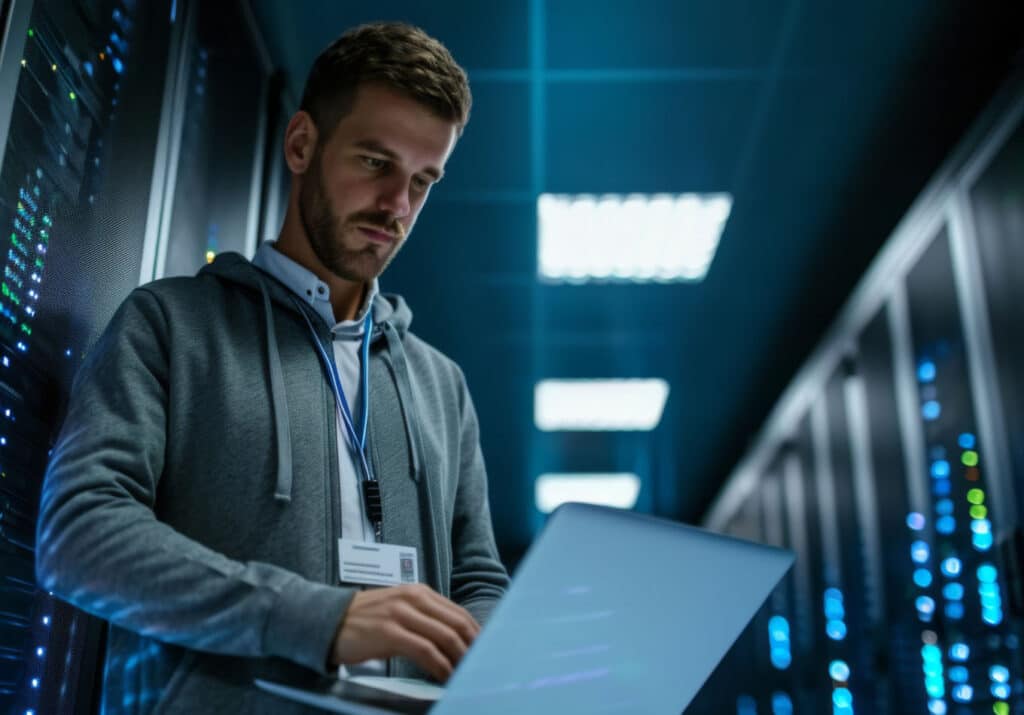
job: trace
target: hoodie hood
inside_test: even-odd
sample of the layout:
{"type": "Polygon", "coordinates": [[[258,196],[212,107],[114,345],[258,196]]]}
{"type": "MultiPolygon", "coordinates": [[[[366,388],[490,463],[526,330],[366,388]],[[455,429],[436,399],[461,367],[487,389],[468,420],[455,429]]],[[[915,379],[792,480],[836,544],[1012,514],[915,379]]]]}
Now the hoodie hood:
{"type": "MultiPolygon", "coordinates": [[[[288,287],[237,253],[229,252],[217,256],[215,260],[200,270],[198,276],[209,275],[259,292],[262,299],[266,340],[265,347],[275,428],[275,446],[277,462],[277,475],[274,494],[275,499],[286,502],[291,500],[292,482],[291,439],[284,384],[284,375],[277,344],[274,306],[302,314],[317,330],[317,339],[325,355],[334,355],[328,346],[332,338],[330,328],[313,309],[307,307],[288,287]]],[[[419,414],[411,389],[408,363],[402,342],[412,321],[412,311],[400,295],[377,293],[372,304],[373,326],[371,344],[382,342],[390,371],[398,392],[410,454],[411,476],[419,482],[423,477],[423,463],[419,456],[422,440],[418,426],[419,414]]]]}
{"type": "MultiPolygon", "coordinates": [[[[271,275],[257,267],[238,253],[229,252],[217,255],[215,260],[201,269],[197,275],[213,275],[222,280],[244,286],[250,289],[266,293],[271,303],[297,312],[296,300],[291,290],[271,275]]],[[[404,337],[412,322],[413,313],[401,295],[379,293],[375,298],[372,306],[374,330],[373,341],[378,340],[384,323],[389,323],[400,337],[404,337]]],[[[311,310],[306,311],[315,326],[324,326],[323,320],[311,310]]]]}

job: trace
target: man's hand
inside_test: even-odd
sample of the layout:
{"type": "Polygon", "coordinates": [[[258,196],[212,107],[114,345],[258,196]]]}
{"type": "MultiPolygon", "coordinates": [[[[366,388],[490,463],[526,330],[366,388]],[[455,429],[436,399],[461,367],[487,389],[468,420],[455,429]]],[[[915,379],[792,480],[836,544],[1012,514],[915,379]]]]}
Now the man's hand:
{"type": "Polygon", "coordinates": [[[440,682],[445,682],[480,630],[480,626],[468,611],[422,584],[412,584],[358,592],[350,604],[332,645],[331,665],[360,663],[370,659],[404,655],[440,682]]]}

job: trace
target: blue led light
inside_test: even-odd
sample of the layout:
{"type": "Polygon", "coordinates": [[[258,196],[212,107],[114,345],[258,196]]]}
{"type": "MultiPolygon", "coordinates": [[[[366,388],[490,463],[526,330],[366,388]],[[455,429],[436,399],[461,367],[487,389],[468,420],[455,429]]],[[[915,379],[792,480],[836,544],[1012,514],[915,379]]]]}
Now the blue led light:
{"type": "Polygon", "coordinates": [[[976,519],[971,521],[971,531],[975,534],[991,534],[991,522],[986,519],[976,519]]]}
{"type": "Polygon", "coordinates": [[[838,708],[847,709],[852,706],[853,699],[850,690],[846,688],[841,687],[833,690],[832,697],[834,705],[838,708]]]}
{"type": "Polygon", "coordinates": [[[936,479],[949,477],[950,473],[950,465],[947,460],[941,459],[943,460],[938,460],[932,463],[931,468],[931,476],[936,479]]]}
{"type": "Polygon", "coordinates": [[[926,360],[918,364],[917,375],[919,382],[926,383],[933,381],[936,376],[936,367],[934,363],[926,360]]]}
{"type": "Polygon", "coordinates": [[[913,579],[916,585],[922,588],[926,588],[932,584],[932,576],[931,572],[923,568],[914,570],[913,579]]]}
{"type": "Polygon", "coordinates": [[[923,404],[921,410],[923,418],[927,421],[933,421],[939,418],[941,414],[941,406],[939,402],[935,400],[929,400],[923,404]]]}
{"type": "Polygon", "coordinates": [[[926,563],[930,554],[930,549],[927,543],[919,540],[914,542],[911,546],[911,555],[912,559],[915,563],[922,564],[926,563]]]}
{"type": "Polygon", "coordinates": [[[784,640],[788,641],[790,630],[788,622],[784,617],[776,615],[772,617],[769,622],[769,631],[773,640],[784,640]]]}
{"type": "Polygon", "coordinates": [[[944,607],[944,611],[947,617],[951,620],[962,620],[964,616],[965,611],[963,603],[959,602],[946,603],[944,607]]]}
{"type": "Polygon", "coordinates": [[[781,692],[776,692],[772,694],[772,711],[773,715],[793,715],[793,707],[791,699],[788,694],[781,692]]]}
{"type": "Polygon", "coordinates": [[[936,531],[942,534],[947,535],[951,534],[955,531],[956,525],[955,519],[951,516],[941,516],[936,523],[936,531]]]}
{"type": "Polygon", "coordinates": [[[39,657],[43,657],[45,653],[45,649],[39,646],[36,650],[36,655],[39,657]]]}
{"type": "Polygon", "coordinates": [[[949,557],[942,562],[941,569],[944,575],[951,578],[958,576],[962,570],[962,564],[961,560],[955,557],[949,557]]]}
{"type": "Polygon", "coordinates": [[[947,711],[947,707],[945,702],[941,700],[936,699],[934,700],[930,700],[928,704],[928,710],[931,715],[946,715],[947,711]]]}
{"type": "Polygon", "coordinates": [[[844,682],[849,679],[850,669],[846,662],[840,660],[833,660],[829,667],[829,673],[831,678],[836,681],[844,682]]]}
{"type": "Polygon", "coordinates": [[[941,656],[942,658],[941,650],[935,644],[927,644],[922,647],[921,652],[922,658],[926,663],[933,662],[941,663],[941,656]]]}
{"type": "Polygon", "coordinates": [[[941,676],[925,679],[925,688],[928,695],[933,698],[942,698],[945,694],[944,682],[941,676]]]}
{"type": "Polygon", "coordinates": [[[114,56],[112,63],[113,68],[118,75],[122,74],[124,70],[124,65],[122,61],[118,58],[114,56]]]}
{"type": "Polygon", "coordinates": [[[779,670],[784,670],[788,668],[791,663],[791,655],[789,650],[784,648],[773,648],[771,651],[770,658],[773,666],[779,670]]]}
{"type": "Polygon", "coordinates": [[[945,478],[943,479],[938,479],[933,481],[932,486],[932,491],[935,496],[942,497],[950,495],[951,491],[951,481],[945,478]]]}
{"type": "Polygon", "coordinates": [[[950,660],[961,662],[966,662],[970,656],[970,647],[964,643],[955,643],[950,646],[949,655],[950,660]]]}
{"type": "Polygon", "coordinates": [[[31,684],[32,688],[38,688],[40,683],[39,679],[38,678],[34,678],[31,680],[31,684]]]}
{"type": "Polygon", "coordinates": [[[973,690],[970,685],[964,684],[955,686],[952,690],[952,697],[956,702],[965,703],[971,702],[973,695],[973,690]]]}
{"type": "Polygon", "coordinates": [[[936,513],[942,516],[952,515],[954,510],[954,505],[951,499],[946,498],[936,502],[935,509],[936,513]]]}
{"type": "Polygon", "coordinates": [[[998,699],[1007,700],[1010,698],[1011,693],[1011,689],[1008,684],[1000,683],[995,683],[990,686],[990,691],[993,697],[998,699]]]}
{"type": "Polygon", "coordinates": [[[94,67],[92,63],[86,60],[82,65],[85,72],[89,77],[94,77],[94,67]]]}
{"type": "MultiPolygon", "coordinates": [[[[831,597],[827,590],[824,600],[824,612],[827,619],[836,619],[840,620],[844,618],[845,612],[841,594],[837,597],[833,595],[831,597]]],[[[835,589],[830,589],[830,591],[835,591],[835,589]]]]}
{"type": "Polygon", "coordinates": [[[969,678],[969,674],[967,668],[963,666],[953,666],[948,671],[949,680],[955,683],[966,683],[969,678]]]}
{"type": "Polygon", "coordinates": [[[977,577],[980,582],[985,583],[994,583],[998,576],[996,568],[990,564],[983,564],[977,568],[977,577]]]}
{"type": "Polygon", "coordinates": [[[967,450],[974,449],[976,445],[976,439],[974,435],[970,433],[963,433],[959,435],[958,444],[961,448],[967,450]]]}
{"type": "Polygon", "coordinates": [[[833,640],[843,640],[847,634],[847,628],[844,622],[840,620],[829,620],[826,624],[826,635],[833,640]]]}
{"type": "Polygon", "coordinates": [[[972,535],[972,544],[977,551],[988,551],[993,546],[993,537],[991,533],[976,533],[972,535]]]}
{"type": "Polygon", "coordinates": [[[746,695],[740,695],[737,699],[737,715],[757,715],[756,701],[752,696],[746,695]]]}
{"type": "Polygon", "coordinates": [[[920,596],[915,601],[915,605],[919,613],[926,615],[934,614],[935,607],[935,603],[933,599],[927,596],[920,596]]]}
{"type": "Polygon", "coordinates": [[[1001,599],[998,593],[995,594],[980,594],[980,600],[982,608],[995,609],[1001,607],[1001,599]]]}
{"type": "Polygon", "coordinates": [[[1008,668],[1001,665],[992,665],[989,670],[989,678],[996,683],[1008,683],[1010,675],[1008,668]]]}
{"type": "Polygon", "coordinates": [[[964,595],[964,589],[963,585],[957,582],[949,582],[943,588],[943,595],[947,600],[954,601],[962,600],[964,595]]]}
{"type": "Polygon", "coordinates": [[[999,609],[986,609],[982,608],[982,619],[986,624],[994,626],[1002,624],[1003,619],[1003,612],[999,609]]]}

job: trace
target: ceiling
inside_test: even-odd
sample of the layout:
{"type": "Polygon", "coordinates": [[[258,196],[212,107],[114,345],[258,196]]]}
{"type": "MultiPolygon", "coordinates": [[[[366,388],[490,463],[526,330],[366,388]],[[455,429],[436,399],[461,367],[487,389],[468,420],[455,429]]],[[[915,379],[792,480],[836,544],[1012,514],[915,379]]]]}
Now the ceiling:
{"type": "Polygon", "coordinates": [[[296,98],[315,55],[346,27],[377,18],[415,22],[444,42],[469,73],[474,95],[473,117],[406,248],[382,279],[383,290],[403,293],[414,310],[414,330],[456,360],[464,369],[479,412],[497,536],[505,557],[515,561],[543,519],[533,506],[533,479],[548,471],[633,471],[644,479],[637,509],[697,522],[792,376],[815,345],[892,229],[1006,77],[1024,60],[1024,3],[923,0],[869,0],[853,3],[788,0],[560,0],[341,3],[327,0],[251,0],[270,52],[296,98]],[[540,193],[716,192],[732,193],[734,206],[706,281],[697,284],[552,286],[536,278],[536,197],[540,193]],[[661,424],[648,433],[542,433],[533,426],[533,386],[539,379],[556,377],[661,377],[671,388],[661,424]]]}

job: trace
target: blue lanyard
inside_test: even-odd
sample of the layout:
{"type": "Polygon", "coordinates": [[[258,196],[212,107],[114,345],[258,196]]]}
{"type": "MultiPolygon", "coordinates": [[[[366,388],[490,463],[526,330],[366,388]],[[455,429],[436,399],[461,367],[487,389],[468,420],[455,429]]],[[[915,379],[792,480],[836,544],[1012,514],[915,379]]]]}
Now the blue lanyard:
{"type": "MultiPolygon", "coordinates": [[[[300,308],[300,312],[308,325],[315,345],[328,374],[338,409],[353,449],[358,455],[363,471],[364,481],[375,481],[366,456],[366,439],[369,411],[369,351],[372,329],[372,309],[368,310],[363,327],[363,336],[361,350],[361,364],[360,368],[362,392],[363,397],[359,429],[357,430],[340,378],[335,361],[329,356],[320,341],[317,333],[305,311],[300,308]]],[[[291,298],[298,304],[298,300],[291,298]]]]}

